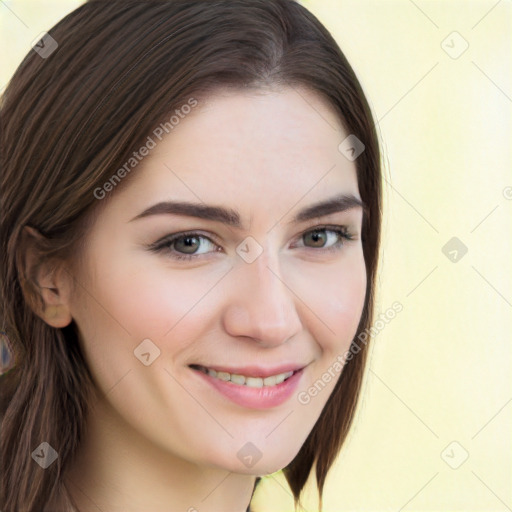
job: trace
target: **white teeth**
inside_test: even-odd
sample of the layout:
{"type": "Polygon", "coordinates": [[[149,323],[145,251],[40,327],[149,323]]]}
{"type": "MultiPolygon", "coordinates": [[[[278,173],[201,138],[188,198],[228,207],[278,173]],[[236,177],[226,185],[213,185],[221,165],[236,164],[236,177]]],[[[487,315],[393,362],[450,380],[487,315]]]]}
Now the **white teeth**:
{"type": "Polygon", "coordinates": [[[268,386],[272,386],[276,385],[276,376],[271,376],[263,379],[263,385],[268,386]]]}
{"type": "Polygon", "coordinates": [[[246,379],[243,375],[233,374],[231,376],[231,382],[241,385],[245,384],[246,380],[246,379]]]}
{"type": "Polygon", "coordinates": [[[212,369],[203,367],[198,367],[202,372],[207,374],[212,377],[225,381],[230,381],[234,384],[239,385],[245,385],[254,388],[269,387],[277,385],[281,383],[288,378],[293,375],[293,371],[283,373],[276,375],[263,378],[259,377],[248,377],[238,374],[232,374],[220,371],[218,372],[212,369]]]}
{"type": "Polygon", "coordinates": [[[276,376],[276,384],[283,382],[286,377],[286,374],[280,374],[276,376]]]}
{"type": "Polygon", "coordinates": [[[259,388],[263,387],[263,378],[247,377],[245,381],[246,386],[250,387],[259,388]]]}

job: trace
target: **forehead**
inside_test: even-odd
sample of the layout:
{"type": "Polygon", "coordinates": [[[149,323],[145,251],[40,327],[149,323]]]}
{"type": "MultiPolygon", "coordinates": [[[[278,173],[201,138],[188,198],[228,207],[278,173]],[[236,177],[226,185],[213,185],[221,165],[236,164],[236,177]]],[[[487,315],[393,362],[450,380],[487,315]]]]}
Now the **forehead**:
{"type": "MultiPolygon", "coordinates": [[[[340,142],[348,135],[334,111],[319,95],[303,89],[286,88],[278,91],[258,91],[244,92],[222,91],[202,101],[186,115],[182,115],[169,134],[159,139],[153,136],[156,144],[135,171],[134,181],[121,193],[121,200],[130,202],[133,207],[141,209],[158,200],[183,199],[229,205],[241,211],[279,206],[288,209],[303,196],[306,203],[332,196],[337,193],[351,193],[358,196],[357,179],[354,162],[349,161],[338,149],[340,142]]],[[[273,211],[274,218],[280,208],[273,211]]]]}
{"type": "Polygon", "coordinates": [[[181,119],[170,135],[159,144],[152,153],[155,159],[180,147],[199,149],[197,157],[206,151],[209,158],[215,161],[222,158],[237,158],[235,167],[241,167],[253,161],[275,163],[298,157],[317,157],[320,152],[324,154],[326,149],[337,150],[337,141],[344,130],[338,117],[323,99],[316,93],[307,90],[295,88],[285,88],[278,91],[258,90],[246,92],[221,91],[201,101],[195,109],[181,119]]]}

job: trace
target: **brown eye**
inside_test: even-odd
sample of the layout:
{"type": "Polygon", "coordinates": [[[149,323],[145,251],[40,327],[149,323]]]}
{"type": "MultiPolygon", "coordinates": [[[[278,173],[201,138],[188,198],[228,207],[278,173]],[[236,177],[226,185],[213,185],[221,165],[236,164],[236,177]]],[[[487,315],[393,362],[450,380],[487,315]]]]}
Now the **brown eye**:
{"type": "Polygon", "coordinates": [[[312,231],[304,235],[304,240],[305,240],[309,239],[312,243],[311,247],[320,248],[322,248],[325,244],[327,240],[327,235],[325,234],[325,230],[315,230],[317,231],[312,231]]]}
{"type": "Polygon", "coordinates": [[[322,249],[328,251],[340,249],[343,246],[344,242],[352,239],[352,237],[345,226],[334,226],[330,227],[326,226],[313,229],[303,234],[301,238],[302,238],[304,246],[310,249],[322,249]]]}
{"type": "Polygon", "coordinates": [[[199,237],[195,236],[188,235],[180,237],[174,240],[174,248],[180,252],[188,254],[193,254],[196,252],[200,245],[199,237]]]}
{"type": "Polygon", "coordinates": [[[168,236],[158,242],[149,246],[149,249],[155,252],[164,254],[172,258],[179,260],[191,260],[203,256],[208,253],[215,252],[220,248],[208,237],[199,233],[193,232],[191,233],[179,233],[168,236]],[[208,251],[208,244],[215,249],[208,251]]]}

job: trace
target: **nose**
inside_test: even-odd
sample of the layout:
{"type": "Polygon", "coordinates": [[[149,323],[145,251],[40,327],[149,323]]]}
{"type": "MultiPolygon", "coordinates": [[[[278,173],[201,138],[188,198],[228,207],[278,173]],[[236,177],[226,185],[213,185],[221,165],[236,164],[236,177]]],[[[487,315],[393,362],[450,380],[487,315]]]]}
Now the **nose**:
{"type": "Polygon", "coordinates": [[[227,304],[223,318],[224,328],[228,334],[234,337],[244,337],[249,338],[264,346],[272,347],[284,343],[302,330],[302,324],[296,308],[297,298],[291,290],[290,284],[283,279],[278,264],[274,263],[270,266],[270,260],[265,256],[265,252],[252,263],[241,262],[232,274],[232,289],[229,293],[227,304]]]}

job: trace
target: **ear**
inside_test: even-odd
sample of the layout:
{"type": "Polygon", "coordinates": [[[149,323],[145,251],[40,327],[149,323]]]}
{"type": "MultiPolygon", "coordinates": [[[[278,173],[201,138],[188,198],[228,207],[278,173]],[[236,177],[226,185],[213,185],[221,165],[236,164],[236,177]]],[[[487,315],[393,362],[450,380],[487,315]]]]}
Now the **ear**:
{"type": "Polygon", "coordinates": [[[63,261],[45,258],[41,253],[41,248],[48,244],[48,240],[34,228],[24,225],[22,239],[23,237],[22,273],[24,280],[28,282],[29,287],[38,300],[26,295],[28,302],[33,311],[49,325],[58,328],[66,327],[72,320],[69,304],[72,287],[72,277],[66,269],[63,261]]]}

